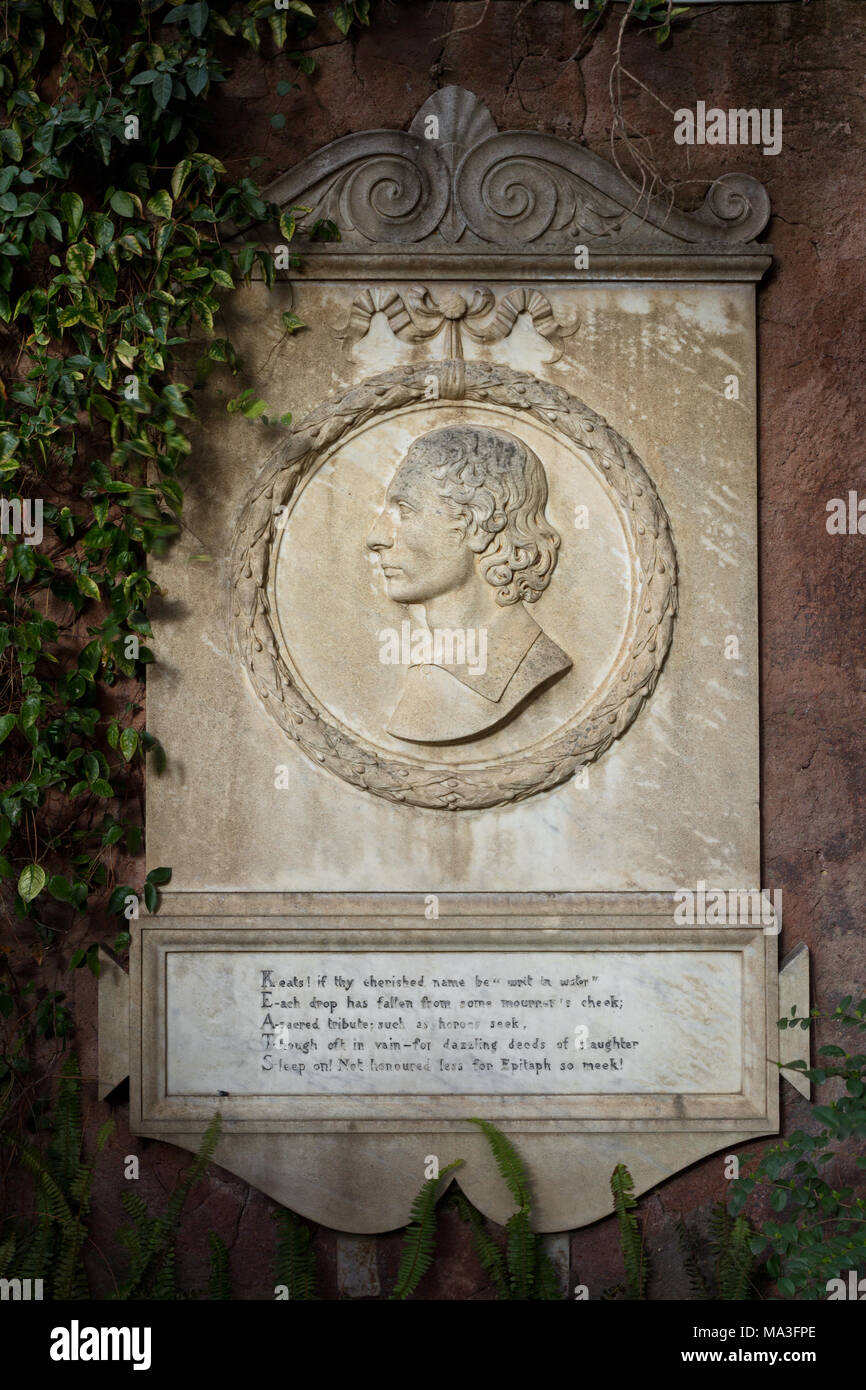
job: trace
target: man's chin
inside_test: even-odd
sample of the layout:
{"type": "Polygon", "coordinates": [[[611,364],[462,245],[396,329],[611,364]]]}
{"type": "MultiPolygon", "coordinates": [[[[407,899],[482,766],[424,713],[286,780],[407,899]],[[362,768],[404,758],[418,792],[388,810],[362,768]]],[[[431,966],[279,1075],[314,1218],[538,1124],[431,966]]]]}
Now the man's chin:
{"type": "Polygon", "coordinates": [[[423,597],[416,592],[414,586],[404,581],[394,580],[386,580],[386,593],[391,600],[404,605],[409,605],[423,602],[423,597]]]}

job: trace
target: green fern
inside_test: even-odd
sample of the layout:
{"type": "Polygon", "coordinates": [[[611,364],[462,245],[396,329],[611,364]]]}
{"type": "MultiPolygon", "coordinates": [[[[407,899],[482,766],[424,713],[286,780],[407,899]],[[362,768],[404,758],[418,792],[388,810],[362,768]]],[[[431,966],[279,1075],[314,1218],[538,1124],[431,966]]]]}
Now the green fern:
{"type": "Polygon", "coordinates": [[[612,1174],[610,1183],[619,1229],[620,1242],[625,1266],[628,1297],[635,1300],[645,1299],[649,1265],[637,1220],[633,1213],[637,1204],[635,1196],[633,1180],[625,1164],[618,1164],[612,1174]]]}
{"type": "Polygon", "coordinates": [[[177,1296],[175,1241],[181,1215],[191,1190],[201,1178],[217,1147],[222,1119],[218,1112],[207,1127],[196,1155],[172,1194],[163,1213],[155,1218],[150,1215],[145,1202],[136,1193],[122,1193],[121,1201],[133,1224],[120,1228],[117,1238],[130,1252],[131,1257],[127,1280],[114,1295],[117,1300],[146,1299],[157,1301],[174,1300],[177,1296]]]}
{"type": "Polygon", "coordinates": [[[676,1219],[675,1226],[693,1299],[705,1301],[712,1298],[710,1289],[699,1264],[694,1242],[694,1238],[681,1219],[676,1219]]]}
{"type": "Polygon", "coordinates": [[[18,1234],[16,1268],[20,1278],[42,1278],[54,1300],[86,1299],[89,1291],[83,1257],[95,1164],[113,1129],[113,1122],[109,1121],[100,1129],[92,1157],[88,1161],[82,1157],[83,1131],[80,1091],[80,1073],[76,1056],[71,1053],[63,1062],[52,1120],[52,1139],[46,1151],[22,1142],[18,1135],[2,1135],[3,1142],[14,1149],[21,1165],[34,1178],[36,1186],[36,1217],[18,1234]]]}
{"type": "Polygon", "coordinates": [[[451,1201],[462,1220],[469,1226],[474,1249],[479,1262],[489,1277],[498,1299],[505,1300],[511,1298],[511,1287],[506,1264],[501,1251],[491,1236],[482,1215],[456,1186],[451,1201]]]}
{"type": "Polygon", "coordinates": [[[290,1301],[315,1301],[318,1297],[316,1264],[312,1246],[312,1234],[308,1225],[294,1212],[285,1208],[278,1208],[271,1214],[278,1225],[277,1255],[274,1275],[275,1285],[281,1285],[287,1288],[290,1301]]]}
{"type": "Polygon", "coordinates": [[[523,1164],[510,1140],[494,1125],[488,1121],[471,1118],[470,1123],[477,1125],[485,1135],[500,1173],[515,1200],[518,1211],[530,1209],[530,1195],[528,1179],[523,1164]]]}
{"type": "Polygon", "coordinates": [[[711,1243],[715,1258],[714,1271],[718,1299],[725,1301],[741,1301],[748,1298],[751,1280],[757,1262],[752,1252],[750,1244],[754,1232],[745,1216],[732,1217],[725,1203],[720,1201],[714,1206],[710,1221],[711,1243]]]}
{"type": "Polygon", "coordinates": [[[228,1252],[225,1244],[216,1232],[212,1230],[208,1232],[208,1241],[210,1256],[210,1270],[208,1291],[210,1300],[230,1300],[232,1296],[229,1274],[228,1252]]]}
{"type": "Polygon", "coordinates": [[[446,1175],[463,1165],[464,1160],[455,1160],[442,1169],[438,1176],[426,1180],[413,1202],[410,1214],[411,1223],[406,1231],[396,1283],[391,1300],[406,1300],[414,1292],[423,1276],[432,1264],[435,1244],[436,1222],[436,1201],[440,1183],[446,1175]]]}
{"type": "Polygon", "coordinates": [[[530,1185],[522,1160],[508,1137],[489,1121],[473,1119],[486,1138],[499,1171],[517,1205],[517,1210],[506,1223],[506,1241],[504,1255],[490,1234],[484,1218],[457,1188],[451,1200],[460,1217],[469,1225],[475,1251],[480,1263],[489,1276],[499,1300],[562,1300],[555,1273],[539,1238],[531,1228],[531,1200],[530,1185]]]}

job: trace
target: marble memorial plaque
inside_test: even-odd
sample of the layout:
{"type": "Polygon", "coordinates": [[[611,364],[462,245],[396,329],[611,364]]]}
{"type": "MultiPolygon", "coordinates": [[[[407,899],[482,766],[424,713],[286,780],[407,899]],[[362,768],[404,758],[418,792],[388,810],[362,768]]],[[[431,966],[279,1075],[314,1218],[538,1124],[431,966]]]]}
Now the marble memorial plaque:
{"type": "Polygon", "coordinates": [[[735,898],[759,884],[755,287],[771,260],[757,238],[770,213],[765,190],[744,175],[720,180],[696,215],[639,196],[617,172],[586,150],[538,132],[500,132],[472,94],[450,87],[429,100],[408,132],[378,131],[340,139],[273,185],[272,200],[339,223],[341,242],[299,241],[303,267],[270,291],[257,281],[226,304],[227,329],[271,415],[294,411],[291,430],[255,428],[207,398],[181,540],[164,564],[167,603],[148,685],[149,726],[171,753],[167,773],[148,787],[148,862],[174,868],[160,913],[136,924],[130,983],[130,1069],[135,1130],[191,1147],[217,1107],[225,1124],[217,1159],[295,1209],[346,1230],[379,1230],[404,1222],[428,1153],[468,1159],[459,1181],[486,1212],[508,1215],[473,1115],[516,1133],[534,1175],[541,1228],[562,1230],[603,1214],[612,1166],[627,1161],[641,1190],[710,1151],[777,1127],[777,919],[677,919],[677,897],[702,885],[735,898]],[[280,316],[290,306],[307,328],[288,339],[280,316]],[[428,115],[438,116],[439,141],[423,137],[428,115]]]}

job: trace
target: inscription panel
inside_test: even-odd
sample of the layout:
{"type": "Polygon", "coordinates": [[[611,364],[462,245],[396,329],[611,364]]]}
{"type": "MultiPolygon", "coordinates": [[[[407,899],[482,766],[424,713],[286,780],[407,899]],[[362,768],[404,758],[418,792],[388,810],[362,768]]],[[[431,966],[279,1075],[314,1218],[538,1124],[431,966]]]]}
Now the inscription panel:
{"type": "Polygon", "coordinates": [[[316,1095],[459,1094],[736,1093],[742,1086],[742,1038],[728,1023],[741,1009],[740,953],[715,951],[585,953],[525,951],[504,956],[490,952],[211,952],[170,951],[166,958],[167,1018],[167,1091],[172,1097],[200,1093],[316,1095]],[[702,1049],[694,1053],[694,1028],[701,1028],[702,1049]]]}
{"type": "Polygon", "coordinates": [[[142,925],[142,991],[156,1006],[141,1013],[142,1120],[195,1125],[219,1108],[229,1128],[397,1126],[501,1115],[540,1125],[573,1121],[576,1126],[732,1122],[761,1118],[772,1101],[767,1085],[767,961],[775,943],[756,927],[672,927],[657,915],[569,921],[567,917],[473,917],[431,927],[407,916],[384,918],[233,919],[217,929],[190,918],[142,925]]]}

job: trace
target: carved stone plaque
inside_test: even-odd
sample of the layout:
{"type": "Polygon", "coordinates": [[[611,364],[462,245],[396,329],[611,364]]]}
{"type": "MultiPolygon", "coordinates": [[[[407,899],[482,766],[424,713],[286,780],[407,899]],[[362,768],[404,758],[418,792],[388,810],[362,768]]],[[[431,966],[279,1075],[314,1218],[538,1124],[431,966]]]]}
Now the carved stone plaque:
{"type": "Polygon", "coordinates": [[[533,1174],[540,1228],[560,1231],[604,1214],[612,1166],[628,1162],[640,1191],[703,1155],[777,1127],[777,921],[756,917],[678,919],[677,897],[702,885],[737,900],[759,884],[758,709],[754,286],[771,262],[756,240],[770,211],[763,188],[744,176],[719,180],[696,215],[642,199],[617,172],[584,149],[536,132],[500,132],[472,94],[451,87],[425,104],[409,131],[374,131],[337,140],[270,189],[274,201],[338,223],[341,241],[301,240],[302,268],[270,291],[257,281],[227,304],[228,329],[270,417],[292,409],[293,427],[277,430],[229,416],[213,392],[205,406],[184,537],[165,564],[166,603],[148,695],[150,728],[175,755],[148,797],[148,863],[174,867],[160,913],[137,924],[131,975],[130,1069],[135,1131],[192,1147],[216,1108],[224,1121],[218,1160],[300,1212],[344,1230],[376,1231],[404,1223],[428,1154],[468,1160],[459,1183],[495,1219],[511,1214],[472,1117],[486,1117],[516,1136],[533,1174]],[[281,321],[289,307],[307,326],[289,339],[281,321]]]}

